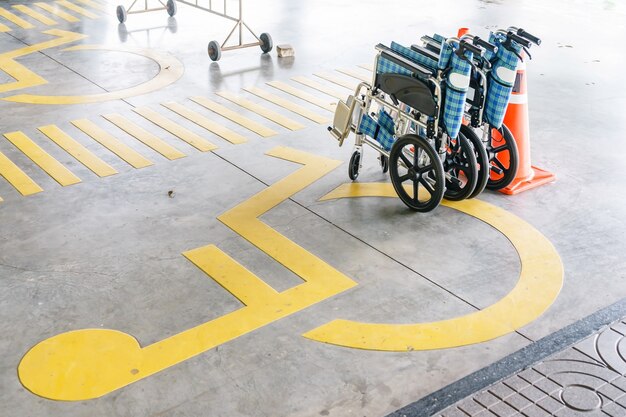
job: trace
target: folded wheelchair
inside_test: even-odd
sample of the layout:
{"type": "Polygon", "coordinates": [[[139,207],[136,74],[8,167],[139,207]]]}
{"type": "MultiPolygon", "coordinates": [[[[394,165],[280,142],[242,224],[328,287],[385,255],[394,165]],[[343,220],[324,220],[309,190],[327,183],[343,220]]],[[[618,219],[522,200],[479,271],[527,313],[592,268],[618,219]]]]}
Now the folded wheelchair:
{"type": "MultiPolygon", "coordinates": [[[[459,200],[476,196],[488,185],[495,185],[499,178],[489,176],[492,169],[500,176],[506,172],[500,168],[504,150],[498,145],[487,147],[485,143],[494,143],[501,139],[506,129],[500,126],[496,129],[485,128],[483,113],[489,91],[489,59],[484,56],[487,50],[495,61],[498,49],[495,45],[470,35],[462,38],[444,38],[436,35],[422,38],[424,45],[408,48],[394,42],[388,47],[381,44],[377,45],[372,84],[361,82],[353,95],[338,103],[333,123],[329,130],[341,145],[351,132],[355,133],[355,148],[349,163],[349,177],[355,181],[361,168],[364,143],[378,151],[383,172],[389,170],[393,186],[402,201],[413,210],[427,212],[437,207],[442,199],[459,200]],[[480,128],[485,129],[490,137],[480,139],[473,130],[480,128]]],[[[510,161],[517,158],[512,139],[508,148],[509,165],[504,167],[516,172],[510,161]]]]}

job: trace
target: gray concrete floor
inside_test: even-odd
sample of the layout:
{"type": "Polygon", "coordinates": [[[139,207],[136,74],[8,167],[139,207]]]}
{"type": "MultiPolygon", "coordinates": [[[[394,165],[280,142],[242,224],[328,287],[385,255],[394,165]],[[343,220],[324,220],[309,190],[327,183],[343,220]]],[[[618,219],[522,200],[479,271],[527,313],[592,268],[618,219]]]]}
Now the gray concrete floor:
{"type": "MultiPolygon", "coordinates": [[[[62,188],[9,142],[0,139],[0,150],[45,189],[42,193],[23,198],[8,182],[0,179],[0,347],[0,414],[10,416],[383,416],[626,296],[626,234],[624,181],[626,88],[622,82],[625,60],[620,43],[626,34],[624,4],[614,1],[403,1],[343,0],[307,2],[279,1],[246,2],[245,13],[253,30],[270,32],[276,43],[291,43],[297,51],[294,60],[279,60],[274,53],[262,56],[256,48],[224,53],[220,63],[210,62],[205,51],[209,39],[221,39],[228,28],[219,20],[182,5],[173,20],[163,12],[130,16],[124,28],[116,23],[113,4],[98,19],[59,24],[59,28],[87,34],[84,43],[146,47],[171,53],[183,63],[186,71],[179,81],[158,91],[129,99],[82,105],[32,105],[0,101],[1,133],[22,130],[83,180],[80,184],[62,188]],[[15,371],[23,355],[35,344],[58,333],[85,328],[114,328],[134,336],[144,346],[240,308],[241,304],[180,254],[213,242],[280,292],[301,282],[298,278],[219,222],[215,217],[296,170],[299,165],[263,155],[278,144],[348,162],[350,145],[339,149],[322,126],[290,114],[307,128],[294,132],[272,125],[280,134],[265,140],[226,120],[222,124],[249,138],[246,144],[233,145],[160,108],[159,103],[175,100],[209,117],[215,116],[186,99],[201,94],[235,109],[213,92],[224,90],[239,93],[241,88],[279,79],[298,87],[288,78],[372,62],[376,42],[415,43],[422,34],[453,34],[460,25],[486,35],[490,27],[524,26],[544,39],[528,67],[533,163],[558,174],[558,182],[514,197],[486,192],[479,198],[509,211],[533,225],[555,245],[565,267],[565,283],[559,298],[542,317],[518,331],[486,343],[443,350],[394,353],[354,350],[310,341],[300,335],[335,318],[377,322],[426,322],[466,314],[494,303],[514,287],[520,264],[513,248],[500,233],[445,206],[428,215],[410,214],[397,199],[368,199],[319,202],[318,198],[348,180],[346,163],[263,216],[262,220],[359,283],[357,287],[98,399],[79,402],[52,401],[33,395],[21,385],[15,371]],[[107,127],[99,115],[118,111],[184,152],[188,156],[171,162],[118,131],[115,135],[154,162],[154,166],[135,170],[72,127],[68,122],[85,117],[107,127]],[[119,171],[118,175],[101,179],[41,135],[35,128],[54,122],[119,171]],[[217,151],[201,153],[131,113],[132,106],[148,105],[218,145],[217,151]]],[[[27,91],[38,94],[87,94],[119,89],[150,79],[159,70],[151,60],[117,52],[67,52],[54,48],[19,59],[51,82],[27,91]]],[[[0,18],[12,31],[0,34],[0,53],[49,39],[44,24],[23,30],[0,18]]],[[[359,181],[387,181],[370,151],[359,181]]],[[[302,105],[330,117],[330,113],[302,101],[302,105]]],[[[0,83],[11,81],[1,71],[0,83]]],[[[324,99],[323,94],[298,86],[324,99]]],[[[26,2],[7,1],[5,7],[26,2]]],[[[248,118],[264,120],[247,111],[248,118]]]]}

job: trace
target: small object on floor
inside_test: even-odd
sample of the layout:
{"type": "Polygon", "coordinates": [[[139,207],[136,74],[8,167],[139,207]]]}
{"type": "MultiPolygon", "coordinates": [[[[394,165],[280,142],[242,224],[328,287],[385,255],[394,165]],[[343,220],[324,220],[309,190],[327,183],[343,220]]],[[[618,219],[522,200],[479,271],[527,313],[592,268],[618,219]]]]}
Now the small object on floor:
{"type": "Polygon", "coordinates": [[[173,198],[174,196],[174,192],[173,190],[169,190],[167,194],[169,198],[173,198]]]}
{"type": "Polygon", "coordinates": [[[280,44],[282,45],[277,45],[277,54],[279,58],[287,57],[291,57],[295,56],[295,52],[292,46],[288,44],[280,44]]]}

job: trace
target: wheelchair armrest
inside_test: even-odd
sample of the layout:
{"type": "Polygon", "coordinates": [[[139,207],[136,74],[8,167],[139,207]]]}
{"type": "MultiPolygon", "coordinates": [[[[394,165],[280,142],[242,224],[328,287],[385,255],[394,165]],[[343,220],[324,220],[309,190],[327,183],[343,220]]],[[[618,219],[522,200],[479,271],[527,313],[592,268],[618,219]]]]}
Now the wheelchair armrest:
{"type": "Polygon", "coordinates": [[[438,61],[439,57],[439,54],[436,54],[436,53],[421,46],[417,45],[413,44],[415,45],[411,45],[411,50],[418,53],[423,55],[436,61],[438,61]]]}

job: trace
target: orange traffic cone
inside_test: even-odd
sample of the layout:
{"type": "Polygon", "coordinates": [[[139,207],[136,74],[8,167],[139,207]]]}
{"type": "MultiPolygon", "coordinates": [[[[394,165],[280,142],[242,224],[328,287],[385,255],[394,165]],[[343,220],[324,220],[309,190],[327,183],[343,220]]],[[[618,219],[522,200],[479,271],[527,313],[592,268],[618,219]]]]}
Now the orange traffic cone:
{"type": "Polygon", "coordinates": [[[459,39],[464,35],[468,33],[469,33],[470,29],[465,27],[461,27],[463,28],[459,28],[458,31],[457,38],[459,38],[459,39]]]}
{"type": "Polygon", "coordinates": [[[516,78],[512,93],[505,116],[504,122],[513,134],[518,148],[519,156],[519,162],[516,177],[510,185],[500,190],[503,194],[514,195],[553,181],[557,178],[553,173],[531,166],[529,122],[528,111],[528,103],[525,56],[523,54],[524,60],[518,65],[516,78]]]}

